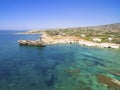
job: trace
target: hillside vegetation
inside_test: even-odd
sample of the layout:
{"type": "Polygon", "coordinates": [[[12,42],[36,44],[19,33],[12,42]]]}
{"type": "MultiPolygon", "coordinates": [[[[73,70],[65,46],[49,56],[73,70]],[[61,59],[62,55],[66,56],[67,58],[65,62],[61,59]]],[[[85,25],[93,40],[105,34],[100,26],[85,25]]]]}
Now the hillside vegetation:
{"type": "Polygon", "coordinates": [[[120,23],[118,23],[116,24],[103,25],[99,26],[85,27],[72,28],[58,29],[50,30],[46,30],[46,33],[50,35],[51,36],[56,36],[54,35],[61,36],[74,36],[82,38],[88,40],[98,42],[108,42],[120,44],[120,23]]]}

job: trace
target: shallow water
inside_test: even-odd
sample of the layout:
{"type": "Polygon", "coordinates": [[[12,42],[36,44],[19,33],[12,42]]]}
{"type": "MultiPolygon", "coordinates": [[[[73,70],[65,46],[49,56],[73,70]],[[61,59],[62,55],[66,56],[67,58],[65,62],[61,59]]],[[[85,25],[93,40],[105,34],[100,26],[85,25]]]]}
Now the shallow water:
{"type": "Polygon", "coordinates": [[[97,77],[96,79],[97,74],[102,74],[108,77],[116,79],[120,81],[120,76],[115,74],[116,73],[112,73],[113,71],[116,72],[120,73],[120,50],[110,49],[106,49],[87,47],[83,47],[77,44],[66,44],[48,45],[45,47],[35,47],[27,46],[29,47],[24,46],[20,46],[17,42],[17,40],[22,39],[36,39],[40,37],[37,35],[27,35],[11,34],[17,31],[0,31],[0,90],[115,90],[114,88],[110,88],[98,82],[97,77]]]}

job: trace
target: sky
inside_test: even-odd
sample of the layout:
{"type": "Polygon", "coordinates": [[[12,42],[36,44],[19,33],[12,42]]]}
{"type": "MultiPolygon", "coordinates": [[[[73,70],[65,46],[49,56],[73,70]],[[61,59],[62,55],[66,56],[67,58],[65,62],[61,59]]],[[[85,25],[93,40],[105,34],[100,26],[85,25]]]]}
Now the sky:
{"type": "Polygon", "coordinates": [[[56,28],[64,28],[75,27],[92,26],[108,24],[115,23],[120,23],[120,0],[0,0],[0,29],[3,30],[8,29],[6,30],[11,30],[16,29],[14,30],[31,29],[37,29],[56,28]]]}

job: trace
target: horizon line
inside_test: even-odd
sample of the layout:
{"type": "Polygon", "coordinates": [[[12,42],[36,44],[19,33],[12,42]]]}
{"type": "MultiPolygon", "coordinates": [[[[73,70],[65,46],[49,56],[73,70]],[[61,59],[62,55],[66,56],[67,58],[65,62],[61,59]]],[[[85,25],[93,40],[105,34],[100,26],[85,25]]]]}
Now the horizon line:
{"type": "Polygon", "coordinates": [[[13,31],[17,31],[15,30],[22,31],[35,30],[45,30],[56,29],[60,29],[73,28],[78,28],[91,27],[101,26],[108,25],[116,24],[120,24],[120,22],[116,22],[118,23],[109,23],[105,24],[93,25],[80,26],[67,27],[63,27],[59,28],[61,27],[53,28],[55,27],[49,28],[40,28],[36,29],[38,28],[28,29],[0,29],[0,31],[2,31],[6,30],[7,32],[7,30],[11,31],[9,30],[13,31]]]}

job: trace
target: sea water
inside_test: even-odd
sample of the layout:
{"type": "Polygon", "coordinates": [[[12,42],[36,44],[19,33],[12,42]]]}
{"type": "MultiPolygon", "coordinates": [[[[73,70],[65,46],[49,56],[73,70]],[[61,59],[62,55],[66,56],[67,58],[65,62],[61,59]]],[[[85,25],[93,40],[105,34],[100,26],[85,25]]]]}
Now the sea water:
{"type": "Polygon", "coordinates": [[[33,35],[13,34],[14,33],[18,32],[16,31],[0,31],[0,90],[115,90],[114,87],[112,88],[99,82],[96,75],[100,74],[104,75],[110,78],[116,79],[116,80],[120,81],[120,76],[112,72],[120,73],[120,50],[118,49],[109,49],[97,48],[81,46],[78,44],[63,44],[47,45],[46,47],[26,46],[20,46],[17,42],[17,40],[23,39],[32,40],[39,39],[39,35],[33,35]]]}

